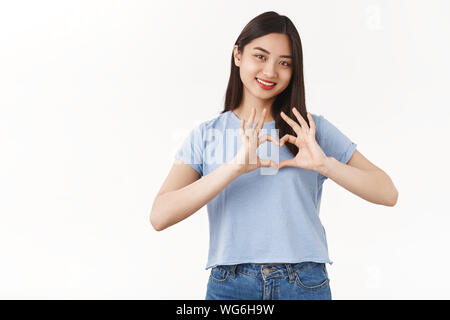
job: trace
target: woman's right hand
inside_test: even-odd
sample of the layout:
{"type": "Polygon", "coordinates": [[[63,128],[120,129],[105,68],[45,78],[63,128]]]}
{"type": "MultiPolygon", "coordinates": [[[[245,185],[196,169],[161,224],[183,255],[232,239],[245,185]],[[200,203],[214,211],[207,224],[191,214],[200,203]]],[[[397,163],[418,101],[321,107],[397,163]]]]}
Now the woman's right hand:
{"type": "Polygon", "coordinates": [[[261,167],[267,167],[271,166],[278,171],[278,164],[272,160],[261,160],[257,154],[257,149],[264,141],[270,141],[279,146],[279,142],[274,138],[267,134],[260,137],[258,136],[264,124],[266,113],[266,109],[263,109],[262,113],[254,128],[253,127],[253,123],[257,109],[252,108],[252,112],[244,129],[245,120],[242,119],[239,133],[242,141],[242,146],[236,155],[232,160],[230,164],[232,164],[240,174],[244,174],[261,167]]]}

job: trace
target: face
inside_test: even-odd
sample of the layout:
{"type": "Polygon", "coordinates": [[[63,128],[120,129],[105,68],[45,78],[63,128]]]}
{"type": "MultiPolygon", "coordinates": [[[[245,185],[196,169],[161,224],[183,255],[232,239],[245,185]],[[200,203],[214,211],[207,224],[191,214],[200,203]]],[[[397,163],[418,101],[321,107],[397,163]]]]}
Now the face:
{"type": "Polygon", "coordinates": [[[292,74],[292,53],[289,38],[286,34],[272,33],[252,40],[244,48],[243,53],[237,50],[237,44],[234,48],[234,62],[239,67],[241,80],[243,82],[245,93],[250,94],[257,98],[264,100],[273,99],[279,94],[284,91],[289,84],[292,74]]]}

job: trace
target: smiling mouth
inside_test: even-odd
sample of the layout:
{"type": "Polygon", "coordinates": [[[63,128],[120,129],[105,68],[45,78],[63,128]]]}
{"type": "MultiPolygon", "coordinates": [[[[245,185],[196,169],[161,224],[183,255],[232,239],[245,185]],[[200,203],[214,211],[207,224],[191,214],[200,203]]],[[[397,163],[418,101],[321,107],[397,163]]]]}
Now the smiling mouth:
{"type": "Polygon", "coordinates": [[[255,78],[258,82],[266,86],[275,86],[276,84],[275,82],[271,82],[271,81],[264,80],[257,78],[255,78]]]}
{"type": "Polygon", "coordinates": [[[267,82],[269,81],[262,80],[258,78],[255,78],[258,85],[261,89],[265,90],[269,90],[273,89],[276,85],[276,83],[272,82],[267,82]]]}

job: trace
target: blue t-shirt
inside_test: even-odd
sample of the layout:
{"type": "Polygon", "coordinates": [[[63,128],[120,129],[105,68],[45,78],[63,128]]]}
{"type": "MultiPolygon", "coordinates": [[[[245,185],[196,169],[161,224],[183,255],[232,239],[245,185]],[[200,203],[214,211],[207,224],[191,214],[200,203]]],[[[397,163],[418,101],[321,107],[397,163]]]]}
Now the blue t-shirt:
{"type": "MultiPolygon", "coordinates": [[[[297,263],[308,261],[333,264],[328,255],[328,249],[325,230],[319,218],[323,182],[328,178],[315,171],[292,167],[286,167],[276,170],[271,167],[262,167],[240,176],[233,181],[207,204],[209,224],[209,250],[206,270],[217,265],[227,265],[245,263],[297,263]]],[[[205,176],[233,158],[241,146],[239,131],[241,120],[231,111],[227,111],[210,120],[201,123],[192,129],[176,153],[175,157],[195,169],[201,176],[205,176]]],[[[316,125],[316,140],[326,155],[333,157],[343,163],[348,163],[357,145],[321,115],[311,114],[316,125]]],[[[271,159],[277,162],[294,157],[284,144],[281,148],[267,140],[256,150],[260,159],[271,159]]],[[[265,122],[260,136],[267,133],[271,135],[279,141],[279,133],[275,126],[275,121],[265,122]]]]}

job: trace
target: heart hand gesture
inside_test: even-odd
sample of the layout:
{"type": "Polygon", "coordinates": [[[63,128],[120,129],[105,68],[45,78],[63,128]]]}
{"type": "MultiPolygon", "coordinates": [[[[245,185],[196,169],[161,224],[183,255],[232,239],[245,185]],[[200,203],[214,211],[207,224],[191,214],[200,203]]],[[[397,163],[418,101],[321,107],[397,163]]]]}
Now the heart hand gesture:
{"type": "Polygon", "coordinates": [[[240,174],[243,174],[254,170],[263,166],[266,167],[271,166],[277,170],[278,168],[277,163],[272,160],[266,160],[260,159],[256,152],[258,147],[265,141],[271,141],[278,145],[278,141],[270,135],[266,134],[260,137],[259,134],[264,124],[266,113],[266,109],[263,109],[262,113],[254,128],[253,127],[253,123],[257,109],[253,108],[245,128],[244,127],[245,120],[241,120],[240,132],[239,132],[242,143],[242,146],[231,162],[237,169],[240,174]]]}
{"type": "Polygon", "coordinates": [[[282,117],[293,129],[297,135],[297,137],[287,134],[280,139],[280,148],[286,142],[294,144],[298,147],[298,152],[296,156],[290,159],[281,161],[279,164],[279,168],[290,166],[317,171],[324,164],[327,157],[315,139],[316,127],[313,118],[309,112],[307,114],[311,128],[307,123],[296,108],[293,108],[293,112],[299,122],[300,122],[301,126],[281,111],[282,117]]]}

